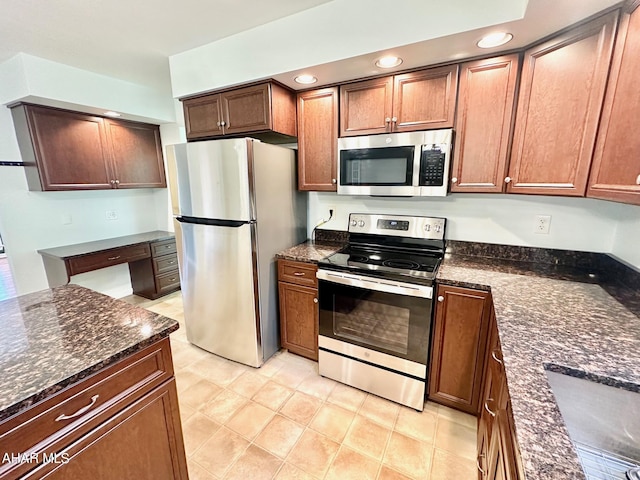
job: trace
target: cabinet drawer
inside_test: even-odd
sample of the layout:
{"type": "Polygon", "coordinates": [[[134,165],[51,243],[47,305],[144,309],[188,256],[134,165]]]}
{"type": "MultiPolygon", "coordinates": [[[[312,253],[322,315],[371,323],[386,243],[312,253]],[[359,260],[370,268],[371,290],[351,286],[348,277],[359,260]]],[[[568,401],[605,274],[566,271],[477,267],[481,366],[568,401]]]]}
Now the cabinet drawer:
{"type": "Polygon", "coordinates": [[[164,273],[175,270],[178,266],[177,253],[173,253],[165,256],[154,258],[152,259],[153,265],[153,269],[155,274],[159,274],[164,273]]]}
{"type": "Polygon", "coordinates": [[[156,276],[156,283],[158,293],[163,293],[167,291],[175,289],[180,286],[180,278],[178,270],[176,270],[169,272],[156,276]]]}
{"type": "Polygon", "coordinates": [[[69,259],[68,261],[69,275],[74,275],[91,271],[102,268],[147,258],[150,256],[149,243],[143,243],[99,252],[69,259]]]}
{"type": "Polygon", "coordinates": [[[279,280],[282,281],[306,286],[317,287],[317,280],[316,275],[317,269],[317,265],[307,263],[284,260],[278,260],[278,268],[279,280]]]}
{"type": "Polygon", "coordinates": [[[176,252],[176,244],[175,239],[159,242],[155,242],[151,244],[151,253],[154,258],[176,252]]]}
{"type": "MultiPolygon", "coordinates": [[[[169,339],[165,339],[150,346],[83,380],[76,383],[38,404],[0,423],[0,452],[11,452],[25,454],[37,453],[49,455],[56,452],[114,414],[128,404],[147,393],[173,376],[169,339]]],[[[0,464],[0,477],[11,470],[11,477],[18,476],[38,465],[35,463],[0,464]]],[[[40,461],[45,455],[39,455],[40,461]]]]}

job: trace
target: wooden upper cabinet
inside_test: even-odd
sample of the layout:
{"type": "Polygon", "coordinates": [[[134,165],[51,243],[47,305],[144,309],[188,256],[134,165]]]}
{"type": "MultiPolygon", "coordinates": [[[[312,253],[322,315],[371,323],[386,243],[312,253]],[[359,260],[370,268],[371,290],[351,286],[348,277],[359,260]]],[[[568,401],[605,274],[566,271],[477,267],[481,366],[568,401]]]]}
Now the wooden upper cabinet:
{"type": "Polygon", "coordinates": [[[349,84],[340,87],[340,136],[349,136],[443,128],[453,127],[456,97],[458,65],[433,68],[410,73],[349,84]]]}
{"type": "Polygon", "coordinates": [[[340,136],[350,136],[383,133],[391,131],[391,120],[393,104],[393,77],[385,77],[340,86],[340,136]]]}
{"type": "Polygon", "coordinates": [[[244,134],[273,132],[290,137],[296,137],[296,112],[295,97],[292,92],[273,82],[266,83],[209,94],[200,97],[185,99],[183,103],[187,140],[195,140],[209,138],[214,138],[226,135],[238,136],[244,134]]]}
{"type": "Polygon", "coordinates": [[[456,100],[456,88],[458,77],[458,65],[452,65],[394,76],[394,96],[392,122],[392,130],[396,132],[443,128],[453,128],[456,100]]]}
{"type": "Polygon", "coordinates": [[[504,191],[514,103],[518,66],[518,54],[465,63],[461,67],[458,100],[458,111],[455,125],[456,139],[451,178],[451,192],[475,192],[498,193],[504,191]]]}
{"type": "Polygon", "coordinates": [[[583,196],[585,192],[611,57],[618,13],[612,12],[526,51],[524,58],[509,175],[508,192],[513,193],[583,196]]]}
{"type": "Polygon", "coordinates": [[[435,313],[428,395],[431,400],[462,410],[475,415],[479,410],[488,331],[491,311],[491,298],[488,292],[444,285],[440,285],[437,290],[438,298],[435,313]]]}
{"type": "Polygon", "coordinates": [[[640,119],[640,97],[638,83],[640,76],[640,13],[639,2],[635,2],[635,9],[625,12],[620,23],[604,107],[595,151],[587,196],[640,205],[640,135],[635,133],[640,119]]]}
{"type": "Polygon", "coordinates": [[[119,120],[112,120],[84,113],[27,104],[18,104],[11,107],[19,145],[24,162],[29,189],[39,191],[155,187],[166,187],[159,127],[155,125],[119,120]]]}
{"type": "Polygon", "coordinates": [[[166,183],[160,135],[158,126],[125,121],[105,119],[105,124],[111,148],[114,177],[118,181],[117,188],[166,187],[166,183]]]}
{"type": "Polygon", "coordinates": [[[337,148],[338,126],[338,89],[333,87],[299,93],[297,99],[298,161],[298,188],[302,190],[323,191],[337,191],[337,148]]]}

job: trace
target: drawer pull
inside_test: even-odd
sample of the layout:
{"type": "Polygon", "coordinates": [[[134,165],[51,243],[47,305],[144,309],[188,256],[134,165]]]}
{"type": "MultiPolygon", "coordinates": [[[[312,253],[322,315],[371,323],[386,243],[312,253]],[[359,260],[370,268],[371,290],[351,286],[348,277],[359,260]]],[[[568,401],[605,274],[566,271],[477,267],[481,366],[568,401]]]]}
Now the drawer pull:
{"type": "Polygon", "coordinates": [[[296,276],[300,277],[301,276],[305,276],[305,273],[303,272],[293,272],[293,275],[296,276]]]}
{"type": "Polygon", "coordinates": [[[173,281],[172,282],[177,280],[177,277],[173,277],[169,279],[171,280],[169,281],[173,281]]]}
{"type": "Polygon", "coordinates": [[[497,416],[496,415],[496,413],[490,410],[488,406],[487,402],[492,401],[494,400],[492,398],[488,398],[486,402],[484,402],[484,409],[493,417],[497,416]]]}
{"type": "Polygon", "coordinates": [[[478,455],[476,463],[478,471],[483,475],[486,475],[486,473],[482,468],[480,464],[480,459],[484,458],[485,456],[485,454],[481,454],[479,455],[478,455]]]}
{"type": "Polygon", "coordinates": [[[55,419],[55,421],[59,421],[72,419],[79,416],[83,415],[93,407],[100,395],[95,395],[91,397],[91,403],[86,406],[79,409],[78,411],[71,415],[62,414],[55,419]]]}
{"type": "Polygon", "coordinates": [[[492,350],[491,355],[492,357],[498,364],[503,365],[504,365],[503,361],[499,358],[498,358],[496,354],[496,350],[492,350]]]}
{"type": "Polygon", "coordinates": [[[165,245],[165,248],[168,249],[172,248],[172,245],[165,245]]]}
{"type": "Polygon", "coordinates": [[[175,262],[176,261],[171,261],[167,263],[171,265],[174,264],[175,262]]]}
{"type": "Polygon", "coordinates": [[[108,260],[116,260],[122,257],[120,256],[122,255],[118,255],[113,257],[108,257],[108,260]]]}

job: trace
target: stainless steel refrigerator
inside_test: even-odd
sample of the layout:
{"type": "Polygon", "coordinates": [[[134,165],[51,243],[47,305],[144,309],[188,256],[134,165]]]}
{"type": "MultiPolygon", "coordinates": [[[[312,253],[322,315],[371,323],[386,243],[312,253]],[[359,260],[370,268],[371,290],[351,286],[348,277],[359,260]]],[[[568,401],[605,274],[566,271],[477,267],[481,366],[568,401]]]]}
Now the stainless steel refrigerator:
{"type": "Polygon", "coordinates": [[[295,152],[291,149],[263,143],[252,139],[227,139],[174,145],[170,147],[169,157],[175,158],[179,216],[175,219],[180,223],[179,260],[187,339],[192,343],[215,354],[257,368],[279,349],[276,253],[306,239],[306,194],[297,191],[295,152]]]}

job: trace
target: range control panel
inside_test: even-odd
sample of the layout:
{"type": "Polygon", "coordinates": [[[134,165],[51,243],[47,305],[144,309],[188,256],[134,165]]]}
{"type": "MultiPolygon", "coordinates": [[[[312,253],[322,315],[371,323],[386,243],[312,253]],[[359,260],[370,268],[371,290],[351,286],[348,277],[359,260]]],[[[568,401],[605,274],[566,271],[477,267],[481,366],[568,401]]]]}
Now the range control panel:
{"type": "Polygon", "coordinates": [[[397,236],[404,237],[429,239],[444,240],[446,222],[446,218],[394,215],[354,214],[350,214],[348,230],[351,233],[397,236]]]}

